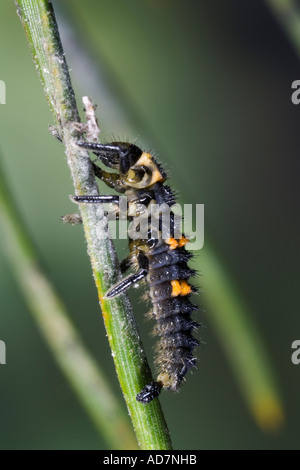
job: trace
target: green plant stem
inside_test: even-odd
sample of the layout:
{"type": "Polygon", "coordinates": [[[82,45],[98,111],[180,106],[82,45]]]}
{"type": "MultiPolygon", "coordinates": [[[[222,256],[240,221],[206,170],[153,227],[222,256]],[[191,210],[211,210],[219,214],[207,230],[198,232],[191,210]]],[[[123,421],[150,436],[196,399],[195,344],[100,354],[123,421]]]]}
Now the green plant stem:
{"type": "Polygon", "coordinates": [[[73,387],[97,428],[106,439],[109,446],[115,449],[132,449],[136,448],[136,440],[129,421],[120,402],[115,397],[104,374],[84,346],[80,337],[69,318],[64,305],[39,265],[36,251],[14,204],[13,199],[4,177],[3,170],[0,165],[0,207],[1,247],[12,269],[18,284],[39,327],[57,362],[73,387]]]}
{"type": "MultiPolygon", "coordinates": [[[[88,250],[108,338],[118,377],[133,424],[140,447],[144,449],[171,449],[171,444],[169,434],[159,402],[155,400],[146,406],[136,402],[136,395],[152,377],[148,366],[132,311],[126,296],[122,295],[109,301],[105,297],[105,293],[119,278],[118,262],[111,240],[107,237],[106,224],[101,207],[91,204],[81,204],[80,208],[88,250]]],[[[60,135],[63,141],[75,189],[77,195],[98,194],[98,190],[90,160],[86,151],[77,147],[76,142],[81,135],[74,125],[80,121],[67,67],[51,2],[47,0],[15,0],[20,18],[26,33],[34,60],[38,71],[60,135]]]]}

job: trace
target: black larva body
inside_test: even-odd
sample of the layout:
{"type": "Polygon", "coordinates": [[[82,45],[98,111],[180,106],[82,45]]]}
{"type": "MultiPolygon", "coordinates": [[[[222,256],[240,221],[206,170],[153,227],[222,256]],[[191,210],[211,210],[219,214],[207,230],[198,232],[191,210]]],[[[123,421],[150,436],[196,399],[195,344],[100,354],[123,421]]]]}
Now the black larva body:
{"type": "MultiPolygon", "coordinates": [[[[156,365],[159,372],[157,382],[165,388],[175,391],[179,388],[188,370],[196,364],[196,360],[192,353],[193,349],[200,343],[191,334],[199,325],[191,319],[191,315],[196,308],[190,301],[189,294],[182,296],[172,296],[173,289],[170,281],[186,280],[195,273],[187,267],[187,253],[184,247],[171,250],[168,244],[162,241],[159,246],[152,249],[146,254],[149,261],[149,273],[147,278],[150,290],[149,294],[152,304],[152,309],[150,315],[155,321],[154,333],[158,340],[156,346],[156,365]],[[157,253],[157,249],[165,251],[157,253]]],[[[143,402],[143,391],[138,396],[139,400],[143,402]]]]}
{"type": "MultiPolygon", "coordinates": [[[[144,152],[133,144],[115,142],[107,145],[78,142],[78,145],[92,150],[105,165],[118,171],[115,173],[109,173],[94,165],[95,174],[110,187],[127,196],[128,206],[128,217],[131,221],[142,212],[149,222],[148,235],[145,239],[129,239],[130,254],[121,264],[123,272],[132,266],[137,268],[137,272],[128,276],[107,293],[107,297],[114,297],[142,279],[146,280],[149,287],[149,298],[152,304],[150,315],[155,321],[154,333],[157,338],[155,363],[158,370],[158,376],[156,381],[146,385],[137,396],[137,400],[147,404],[159,395],[161,387],[174,391],[178,389],[189,369],[197,364],[192,352],[199,343],[193,336],[193,332],[199,325],[191,319],[192,312],[198,308],[190,302],[190,295],[197,290],[188,283],[188,279],[196,273],[186,264],[193,255],[184,248],[188,241],[183,235],[175,240],[172,234],[174,230],[172,212],[170,226],[170,238],[162,239],[161,232],[153,239],[150,224],[150,210],[153,203],[170,207],[175,203],[175,197],[169,186],[165,185],[166,174],[150,154],[144,152]]],[[[118,204],[118,196],[78,196],[73,199],[78,202],[99,203],[110,202],[118,204]]],[[[159,225],[161,230],[163,213],[159,213],[159,225]]]]}

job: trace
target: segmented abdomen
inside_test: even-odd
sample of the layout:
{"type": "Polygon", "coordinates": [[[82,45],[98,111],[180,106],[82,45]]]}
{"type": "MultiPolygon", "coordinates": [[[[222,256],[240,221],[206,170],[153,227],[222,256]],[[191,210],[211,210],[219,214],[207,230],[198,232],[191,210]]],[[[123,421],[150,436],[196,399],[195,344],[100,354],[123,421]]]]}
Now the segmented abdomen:
{"type": "Polygon", "coordinates": [[[198,308],[190,302],[190,294],[197,290],[186,281],[196,272],[188,267],[187,262],[192,256],[191,252],[186,251],[183,244],[171,238],[169,242],[162,241],[146,254],[149,264],[148,282],[150,289],[150,297],[153,307],[150,315],[156,321],[154,332],[158,340],[156,347],[156,364],[159,371],[157,382],[163,387],[176,392],[189,369],[196,365],[196,360],[192,353],[193,349],[200,343],[193,337],[192,333],[199,325],[191,319],[191,314],[198,308]]]}

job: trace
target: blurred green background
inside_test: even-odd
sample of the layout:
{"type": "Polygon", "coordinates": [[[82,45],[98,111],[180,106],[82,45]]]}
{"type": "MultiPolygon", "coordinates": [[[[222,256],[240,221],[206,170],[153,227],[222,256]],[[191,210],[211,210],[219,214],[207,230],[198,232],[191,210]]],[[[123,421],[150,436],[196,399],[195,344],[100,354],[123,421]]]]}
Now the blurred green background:
{"type": "MultiPolygon", "coordinates": [[[[234,277],[262,333],[277,375],[286,414],[285,426],[275,434],[267,434],[260,430],[247,410],[223,351],[211,325],[209,308],[198,317],[208,327],[199,333],[205,344],[198,352],[199,369],[190,375],[180,394],[163,393],[161,398],[175,449],[194,449],[299,448],[298,427],[300,416],[300,368],[291,363],[291,342],[300,338],[299,305],[299,187],[300,109],[291,103],[291,83],[300,78],[299,61],[287,37],[264,2],[173,0],[91,0],[87,2],[53,1],[78,102],[86,93],[97,103],[103,143],[117,136],[154,149],[169,171],[182,203],[205,203],[205,235],[214,243],[230,275],[234,277]]],[[[46,130],[52,121],[13,2],[1,3],[0,28],[0,79],[6,82],[6,105],[0,105],[0,143],[4,166],[19,208],[41,255],[45,267],[89,347],[110,377],[116,393],[120,393],[101,317],[81,227],[67,227],[59,221],[60,216],[75,210],[68,197],[73,190],[63,149],[46,130]]],[[[5,449],[92,449],[105,447],[46,347],[21,295],[6,261],[0,252],[0,339],[7,343],[7,366],[0,366],[0,448],[5,449]]],[[[151,325],[143,319],[144,305],[139,301],[140,291],[130,292],[146,350],[152,358],[151,325]]],[[[121,258],[127,253],[126,243],[117,247],[121,258]]]]}

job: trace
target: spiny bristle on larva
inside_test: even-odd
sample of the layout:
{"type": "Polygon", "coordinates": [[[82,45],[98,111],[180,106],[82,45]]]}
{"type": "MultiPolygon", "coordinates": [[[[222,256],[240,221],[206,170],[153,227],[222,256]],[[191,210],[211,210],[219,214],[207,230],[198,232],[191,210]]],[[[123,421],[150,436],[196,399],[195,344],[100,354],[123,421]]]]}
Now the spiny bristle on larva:
{"type": "Polygon", "coordinates": [[[157,380],[162,382],[162,387],[170,389],[173,391],[177,391],[185,377],[186,374],[191,368],[196,366],[196,358],[191,354],[187,354],[184,350],[180,351],[178,350],[176,355],[171,355],[169,351],[165,351],[164,357],[158,357],[156,361],[156,365],[160,371],[157,380]]]}
{"type": "Polygon", "coordinates": [[[154,286],[152,286],[152,289],[150,289],[149,295],[152,302],[154,304],[170,298],[172,295],[172,287],[170,281],[165,283],[154,286]]]}
{"type": "Polygon", "coordinates": [[[153,307],[152,314],[155,318],[163,318],[171,316],[177,314],[189,316],[195,311],[199,310],[199,307],[191,303],[189,297],[184,297],[178,296],[180,297],[172,297],[160,302],[156,302],[153,307]]]}
{"type": "Polygon", "coordinates": [[[174,315],[167,321],[161,321],[163,320],[161,317],[159,322],[154,326],[153,333],[154,336],[159,336],[166,335],[175,334],[179,332],[188,332],[190,333],[198,329],[200,325],[196,322],[185,316],[181,315],[174,315]]]}
{"type": "Polygon", "coordinates": [[[169,266],[175,264],[187,263],[193,256],[190,252],[185,250],[186,249],[182,248],[177,250],[171,250],[169,249],[156,254],[149,257],[149,268],[152,269],[160,268],[164,266],[169,266]]]}
{"type": "Polygon", "coordinates": [[[169,244],[160,244],[148,253],[149,269],[148,280],[150,288],[149,296],[152,302],[152,312],[148,315],[156,320],[153,333],[157,339],[155,348],[156,356],[155,363],[159,373],[157,381],[161,383],[163,388],[167,388],[174,391],[178,390],[187,372],[196,365],[196,359],[192,353],[193,349],[198,346],[200,342],[191,334],[200,326],[190,318],[192,313],[199,308],[190,302],[190,294],[197,292],[197,288],[189,284],[189,278],[197,273],[187,266],[187,262],[192,256],[184,247],[171,240],[169,244]]]}
{"type": "Polygon", "coordinates": [[[161,342],[160,342],[164,349],[175,349],[184,348],[191,351],[197,346],[199,345],[199,341],[195,338],[189,333],[183,332],[182,331],[170,334],[165,334],[165,333],[161,331],[161,342]]]}
{"type": "Polygon", "coordinates": [[[165,266],[160,268],[154,269],[149,270],[149,273],[147,277],[148,281],[151,286],[154,286],[158,284],[161,284],[166,281],[181,280],[186,280],[195,274],[194,270],[187,268],[187,266],[176,264],[177,265],[165,266]]]}
{"type": "Polygon", "coordinates": [[[181,264],[185,263],[186,268],[187,266],[186,264],[192,257],[194,255],[184,249],[172,250],[168,250],[149,257],[149,269],[154,269],[166,266],[177,264],[181,264]]]}

